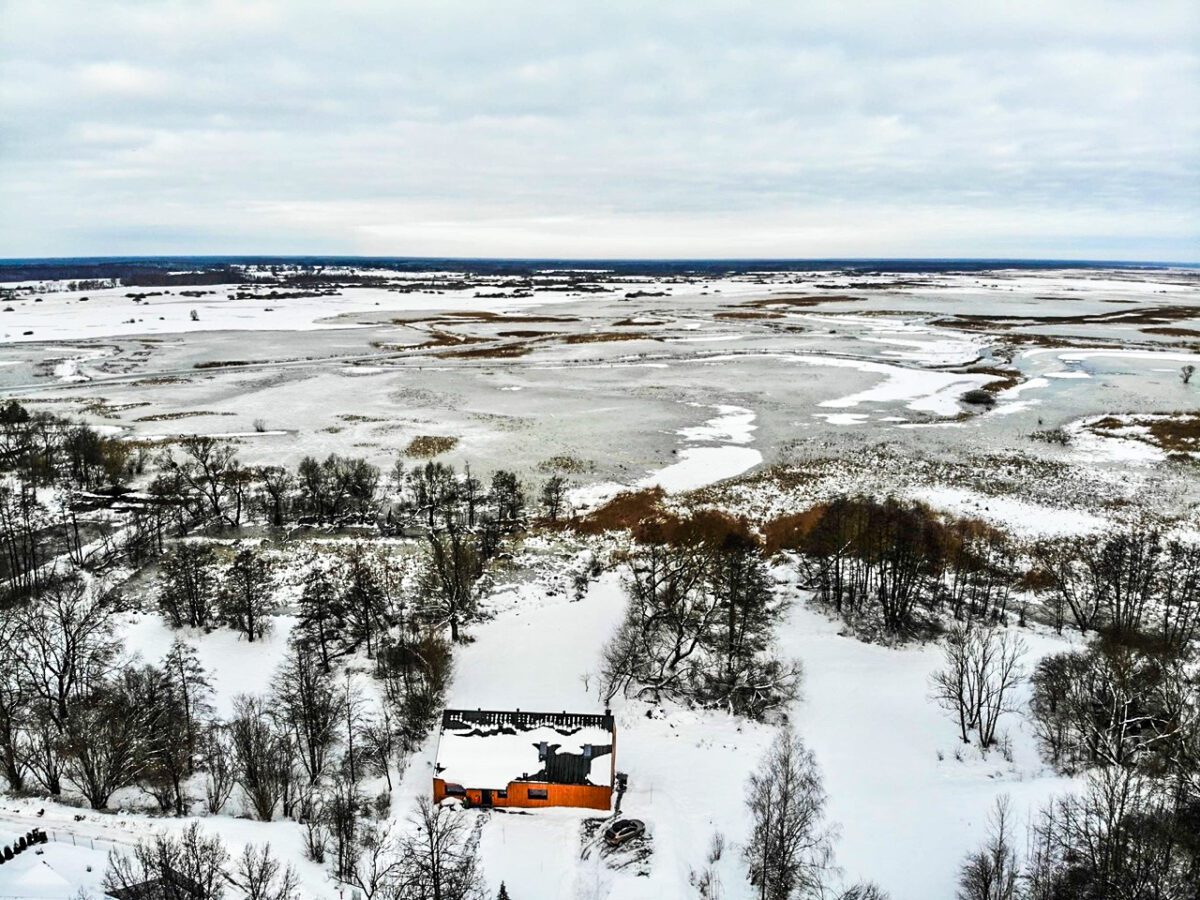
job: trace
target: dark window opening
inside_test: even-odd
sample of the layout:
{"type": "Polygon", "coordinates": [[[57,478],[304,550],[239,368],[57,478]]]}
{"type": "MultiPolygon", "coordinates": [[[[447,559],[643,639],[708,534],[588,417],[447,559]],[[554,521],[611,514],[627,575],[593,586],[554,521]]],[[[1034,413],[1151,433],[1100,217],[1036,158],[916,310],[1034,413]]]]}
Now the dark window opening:
{"type": "Polygon", "coordinates": [[[495,792],[495,796],[500,799],[507,799],[507,790],[499,790],[495,792]]]}
{"type": "Polygon", "coordinates": [[[461,785],[455,784],[446,784],[445,789],[445,793],[449,796],[461,796],[465,794],[465,790],[461,785]]]}
{"type": "Polygon", "coordinates": [[[527,798],[532,799],[544,800],[548,799],[548,790],[543,788],[529,788],[527,791],[527,798]]]}

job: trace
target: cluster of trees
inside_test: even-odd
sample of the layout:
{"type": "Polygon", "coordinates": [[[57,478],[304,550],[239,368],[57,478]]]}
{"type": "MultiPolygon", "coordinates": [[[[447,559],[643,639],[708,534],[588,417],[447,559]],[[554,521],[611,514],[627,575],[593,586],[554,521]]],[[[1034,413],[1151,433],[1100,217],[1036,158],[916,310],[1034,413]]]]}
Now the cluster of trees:
{"type": "Polygon", "coordinates": [[[1194,656],[1162,652],[1161,645],[1148,646],[1124,642],[1105,636],[1094,639],[1086,647],[1044,657],[1033,672],[1030,714],[1044,754],[1055,766],[1068,773],[1096,766],[1130,766],[1158,772],[1170,768],[1200,731],[1200,698],[1193,666],[1194,656]]]}
{"type": "Polygon", "coordinates": [[[275,609],[273,564],[262,550],[249,546],[233,550],[231,559],[225,565],[216,545],[203,541],[178,541],[160,559],[161,575],[156,599],[159,610],[172,628],[186,627],[209,630],[223,623],[241,633],[251,642],[262,638],[269,629],[272,613],[275,609]]]}
{"type": "MultiPolygon", "coordinates": [[[[177,835],[159,833],[139,841],[131,850],[111,852],[103,883],[106,891],[141,895],[147,881],[158,885],[159,896],[173,900],[220,900],[234,896],[248,900],[298,900],[304,895],[297,871],[274,854],[270,845],[249,844],[234,858],[218,835],[206,835],[195,821],[177,835]]],[[[422,797],[407,824],[391,823],[367,838],[366,834],[347,881],[368,900],[485,900],[485,886],[478,854],[478,829],[469,828],[462,811],[433,805],[422,797]]],[[[501,900],[509,895],[502,887],[501,900]]]]}
{"type": "Polygon", "coordinates": [[[1175,785],[1126,768],[1112,767],[1090,773],[1082,791],[1053,800],[1035,815],[1019,837],[1007,797],[998,799],[983,846],[968,854],[960,869],[958,900],[1098,900],[1102,898],[1130,898],[1134,900],[1194,900],[1200,883],[1200,805],[1194,797],[1182,802],[1175,785]]]}
{"type": "Polygon", "coordinates": [[[1068,614],[1092,638],[1086,646],[1044,657],[1033,670],[1029,713],[1045,757],[1064,773],[1086,773],[1084,790],[1049,802],[1027,826],[1022,859],[1006,805],[997,807],[987,842],[964,862],[959,895],[964,900],[1088,900],[1104,896],[1157,900],[1197,897],[1200,872],[1200,687],[1196,674],[1197,548],[1161,540],[1155,532],[1137,529],[1091,542],[1072,542],[1041,550],[1033,582],[1052,597],[1059,628],[1068,614]]]}
{"type": "Polygon", "coordinates": [[[105,809],[116,791],[136,785],[154,798],[163,811],[178,814],[185,812],[184,783],[196,770],[207,717],[209,690],[202,670],[189,646],[177,641],[159,665],[136,665],[122,657],[113,622],[123,607],[119,595],[99,591],[80,576],[61,577],[30,602],[0,610],[0,655],[7,663],[0,671],[0,772],[12,791],[36,788],[58,797],[71,785],[96,809],[105,809]]]}
{"type": "Polygon", "coordinates": [[[147,882],[158,884],[159,895],[169,900],[221,900],[232,892],[249,900],[300,900],[300,881],[292,865],[285,865],[273,853],[269,843],[259,846],[248,843],[236,858],[232,858],[220,837],[204,835],[197,822],[193,822],[177,836],[161,833],[142,840],[130,851],[115,851],[110,856],[103,883],[106,893],[122,892],[129,896],[140,896],[147,882]]]}
{"type": "Polygon", "coordinates": [[[1035,550],[1036,563],[1027,580],[1046,597],[1056,627],[1060,632],[1069,617],[1083,633],[1102,632],[1123,641],[1129,638],[1152,639],[1177,652],[1191,646],[1200,635],[1200,544],[1166,539],[1154,528],[1134,528],[1102,539],[1076,539],[1039,545],[1035,550]]]}
{"type": "Polygon", "coordinates": [[[635,530],[633,547],[628,556],[626,586],[629,604],[624,622],[605,650],[602,677],[607,700],[622,693],[692,702],[758,718],[795,698],[801,675],[798,663],[779,660],[772,652],[773,632],[786,606],[776,595],[765,565],[761,544],[745,522],[709,510],[685,519],[666,518],[645,522],[635,530]]]}
{"type": "MultiPolygon", "coordinates": [[[[110,535],[104,531],[93,533],[81,527],[69,498],[72,492],[120,488],[132,477],[144,471],[147,457],[143,450],[77,422],[45,412],[31,412],[14,400],[0,407],[0,521],[0,602],[25,596],[41,588],[53,561],[60,555],[82,563],[85,539],[101,541],[110,535]]],[[[134,523],[123,540],[136,544],[145,538],[140,514],[133,514],[134,523]]]]}
{"type": "Polygon", "coordinates": [[[1013,550],[1002,532],[972,520],[947,522],[923,504],[889,498],[881,501],[866,497],[840,497],[805,512],[772,521],[765,530],[769,548],[797,551],[804,585],[814,591],[817,599],[860,628],[878,626],[893,634],[910,634],[922,625],[920,613],[948,610],[956,620],[1000,620],[1005,616],[1016,579],[1013,550]]]}
{"type": "MultiPolygon", "coordinates": [[[[216,438],[197,436],[182,438],[176,450],[164,452],[157,461],[160,474],[151,489],[170,498],[193,519],[238,527],[250,515],[277,527],[292,524],[328,526],[377,525],[389,531],[406,527],[445,528],[451,522],[496,539],[525,525],[528,508],[526,488],[514,472],[498,469],[487,484],[473,475],[468,465],[460,475],[452,466],[435,461],[409,468],[399,459],[385,477],[378,467],[362,458],[331,455],[322,460],[306,456],[294,471],[280,466],[248,467],[239,462],[234,445],[216,438]]],[[[555,521],[565,509],[566,481],[560,476],[551,476],[540,493],[544,515],[555,521]]]]}
{"type": "Polygon", "coordinates": [[[21,482],[37,488],[58,485],[83,490],[122,484],[144,468],[146,454],[124,441],[104,435],[89,426],[43,411],[30,411],[13,399],[0,407],[0,471],[12,474],[21,482]]]}

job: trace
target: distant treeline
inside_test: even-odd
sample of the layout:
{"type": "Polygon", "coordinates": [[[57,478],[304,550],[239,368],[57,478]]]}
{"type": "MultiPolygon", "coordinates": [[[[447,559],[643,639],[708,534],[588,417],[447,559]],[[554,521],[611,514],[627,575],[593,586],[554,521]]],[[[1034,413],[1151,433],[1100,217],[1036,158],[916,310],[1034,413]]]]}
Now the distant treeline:
{"type": "Polygon", "coordinates": [[[402,272],[456,271],[476,275],[530,275],[549,270],[602,272],[625,276],[692,276],[704,278],[770,272],[840,271],[860,274],[936,272],[941,273],[990,271],[998,268],[1036,270],[1067,268],[1156,268],[1175,264],[1104,261],[995,259],[776,259],[645,260],[487,259],[436,257],[245,256],[180,256],[172,257],[97,257],[0,260],[0,282],[46,280],[115,278],[129,286],[162,286],[245,282],[240,266],[302,268],[310,272],[324,268],[371,268],[402,272]]]}

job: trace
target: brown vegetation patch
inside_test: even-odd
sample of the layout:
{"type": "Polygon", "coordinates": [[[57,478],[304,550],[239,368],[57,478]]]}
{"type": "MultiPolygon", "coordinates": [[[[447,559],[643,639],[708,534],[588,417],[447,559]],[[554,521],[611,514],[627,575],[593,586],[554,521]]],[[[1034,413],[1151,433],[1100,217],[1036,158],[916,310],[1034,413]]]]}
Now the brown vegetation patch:
{"type": "Polygon", "coordinates": [[[594,463],[571,455],[557,455],[541,461],[538,465],[538,469],[544,472],[553,472],[577,474],[593,471],[595,467],[594,463]]]}
{"type": "Polygon", "coordinates": [[[231,367],[241,367],[254,365],[254,361],[244,360],[213,360],[197,362],[193,366],[194,369],[211,369],[231,367]]]}
{"type": "Polygon", "coordinates": [[[1088,430],[1095,434],[1141,441],[1157,447],[1170,454],[1184,454],[1200,452],[1200,413],[1190,412],[1178,412],[1138,416],[1106,416],[1084,425],[1088,430]],[[1132,429],[1145,429],[1145,431],[1136,431],[1132,429]]]}
{"type": "Polygon", "coordinates": [[[601,534],[608,531],[631,530],[647,519],[664,516],[665,512],[662,503],[665,498],[665,492],[660,486],[641,490],[621,492],[606,503],[590,513],[573,521],[572,526],[576,531],[586,534],[601,534]]]}
{"type": "Polygon", "coordinates": [[[558,332],[531,330],[507,330],[498,332],[496,337],[505,338],[519,338],[523,339],[549,337],[558,334],[558,332]]]}
{"type": "Polygon", "coordinates": [[[458,444],[458,437],[439,435],[421,435],[413,438],[404,451],[407,456],[418,458],[431,458],[451,450],[458,444]]]}
{"type": "Polygon", "coordinates": [[[1188,413],[1180,416],[1154,420],[1148,423],[1149,431],[1163,450],[1176,453],[1200,451],[1200,413],[1188,413]]]}
{"type": "Polygon", "coordinates": [[[496,358],[512,358],[525,356],[533,349],[525,344],[505,344],[503,345],[493,345],[462,350],[445,352],[438,354],[439,358],[447,359],[496,358]]]}
{"type": "Polygon", "coordinates": [[[594,332],[596,333],[573,334],[565,336],[562,343],[569,344],[579,344],[601,342],[627,341],[634,340],[651,340],[658,341],[662,339],[652,335],[635,333],[617,332],[594,332]]]}
{"type": "Polygon", "coordinates": [[[625,318],[612,323],[614,327],[633,327],[658,326],[666,324],[665,320],[653,319],[645,319],[625,318]]]}
{"type": "Polygon", "coordinates": [[[1200,338],[1200,329],[1187,328],[1181,327],[1145,327],[1141,329],[1144,333],[1149,334],[1163,336],[1189,338],[1200,338]]]}
{"type": "Polygon", "coordinates": [[[1186,306],[1153,306],[1135,310],[1123,309],[1109,312],[1063,315],[1021,315],[957,314],[933,323],[959,327],[1010,328],[1028,326],[1095,324],[1155,325],[1200,316],[1200,309],[1186,306]]]}
{"type": "Polygon", "coordinates": [[[198,411],[180,411],[182,412],[163,413],[144,416],[137,418],[135,422],[152,422],[171,421],[196,417],[219,416],[232,416],[236,413],[228,412],[198,411]]]}
{"type": "Polygon", "coordinates": [[[867,298],[847,295],[804,296],[778,295],[750,301],[744,304],[752,307],[761,308],[779,305],[801,308],[809,308],[828,303],[843,302],[859,302],[867,298]]]}
{"type": "Polygon", "coordinates": [[[1019,384],[1025,379],[1017,370],[988,366],[970,367],[964,371],[974,374],[985,374],[993,376],[1000,380],[988,382],[979,389],[991,394],[995,394],[1019,384]]]}
{"type": "Polygon", "coordinates": [[[784,313],[764,311],[739,311],[735,310],[717,312],[713,314],[713,319],[734,320],[768,320],[785,318],[784,313]]]}

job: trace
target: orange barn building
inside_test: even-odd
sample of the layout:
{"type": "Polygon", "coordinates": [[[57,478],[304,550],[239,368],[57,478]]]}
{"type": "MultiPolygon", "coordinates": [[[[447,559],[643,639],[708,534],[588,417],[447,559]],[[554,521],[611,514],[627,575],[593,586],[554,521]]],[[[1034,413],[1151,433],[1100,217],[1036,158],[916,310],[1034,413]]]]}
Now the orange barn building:
{"type": "Polygon", "coordinates": [[[616,772],[616,734],[612,714],[591,714],[477,710],[444,710],[433,781],[434,802],[457,796],[467,805],[482,807],[530,807],[567,806],[600,809],[610,809],[616,772]]]}

